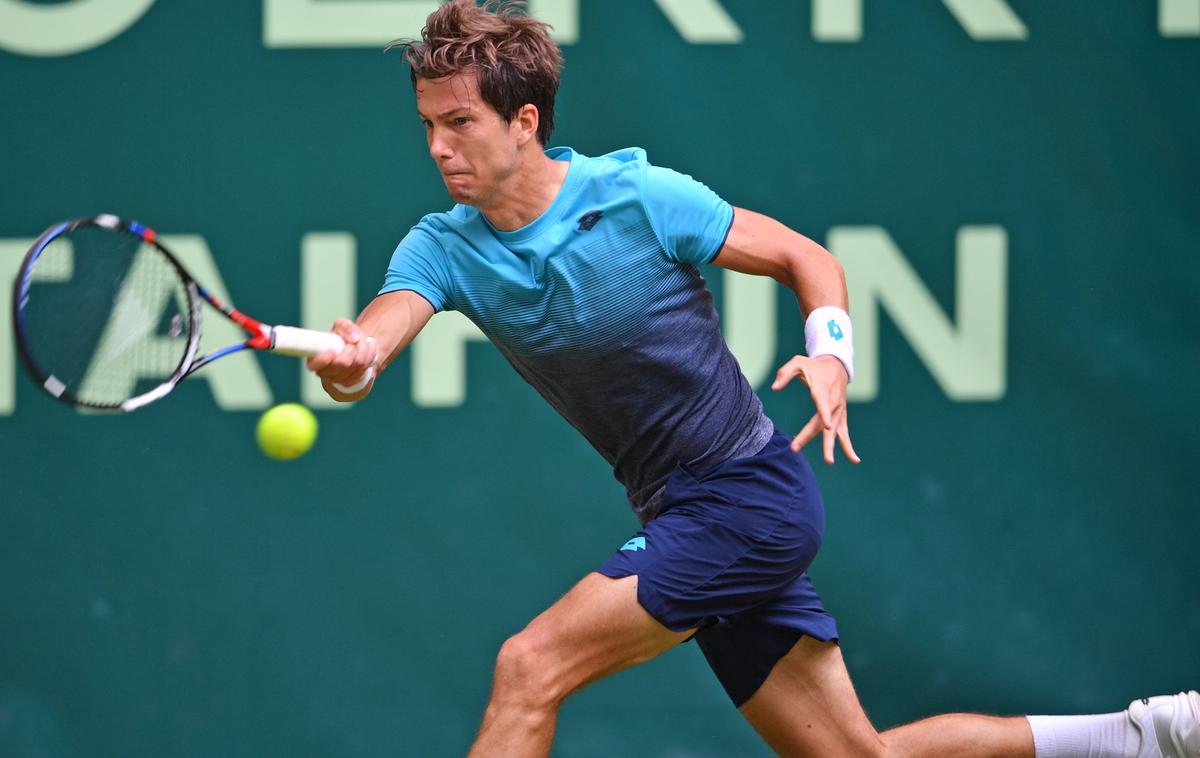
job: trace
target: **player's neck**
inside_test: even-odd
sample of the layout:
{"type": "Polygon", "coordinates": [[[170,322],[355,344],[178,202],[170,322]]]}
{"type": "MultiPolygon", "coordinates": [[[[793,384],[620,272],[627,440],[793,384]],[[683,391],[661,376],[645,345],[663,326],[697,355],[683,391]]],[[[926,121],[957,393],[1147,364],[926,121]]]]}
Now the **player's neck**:
{"type": "Polygon", "coordinates": [[[500,188],[495,202],[479,209],[493,226],[502,231],[512,231],[522,228],[540,217],[553,203],[564,182],[570,166],[569,162],[555,160],[548,157],[538,148],[530,154],[500,188]]]}

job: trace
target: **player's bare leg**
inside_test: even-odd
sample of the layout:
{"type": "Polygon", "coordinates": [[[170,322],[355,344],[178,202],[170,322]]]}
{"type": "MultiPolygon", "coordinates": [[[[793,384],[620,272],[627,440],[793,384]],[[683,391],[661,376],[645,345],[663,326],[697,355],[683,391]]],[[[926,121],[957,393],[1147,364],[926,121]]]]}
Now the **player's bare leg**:
{"type": "Polygon", "coordinates": [[[858,700],[837,644],[803,637],[774,668],[760,689],[739,710],[778,754],[790,757],[807,756],[861,758],[904,756],[938,756],[942,758],[979,757],[1034,758],[1034,742],[1026,718],[1000,718],[962,714],[944,715],[911,724],[880,734],[873,728],[858,700]]]}
{"type": "Polygon", "coordinates": [[[468,756],[475,758],[532,758],[549,755],[559,706],[567,696],[595,680],[650,659],[685,640],[691,632],[674,633],[657,622],[637,602],[637,576],[614,579],[595,573],[588,575],[556,603],[503,645],[497,659],[492,692],[478,736],[468,756]]]}
{"type": "Polygon", "coordinates": [[[963,713],[953,713],[928,718],[883,732],[882,738],[888,747],[888,755],[903,756],[937,755],[949,758],[982,758],[986,757],[1035,758],[1034,743],[1028,720],[1024,717],[1003,717],[963,713]]]}

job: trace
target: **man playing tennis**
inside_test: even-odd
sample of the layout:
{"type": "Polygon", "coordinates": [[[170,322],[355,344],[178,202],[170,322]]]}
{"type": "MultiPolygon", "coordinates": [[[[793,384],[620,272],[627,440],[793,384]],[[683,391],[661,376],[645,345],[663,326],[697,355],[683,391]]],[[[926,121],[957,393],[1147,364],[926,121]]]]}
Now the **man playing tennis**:
{"type": "Polygon", "coordinates": [[[852,333],[842,267],[824,248],[765,216],[733,207],[692,178],[652,165],[641,149],[626,149],[593,159],[566,148],[547,149],[562,57],[543,24],[520,14],[515,4],[454,0],[430,15],[420,41],[402,43],[431,155],[456,206],[424,218],[400,241],[379,294],[356,320],[333,325],[348,347],[309,359],[331,397],[346,402],[366,397],[374,382],[353,394],[338,390],[386,367],[438,311],[456,309],[473,320],[512,364],[611,464],[644,528],[499,650],[491,697],[470,756],[481,758],[548,756],[560,703],[586,684],[651,658],[694,637],[734,704],[779,754],[813,756],[1105,756],[1197,758],[1200,754],[1200,696],[1194,692],[1134,702],[1127,711],[1100,716],[1004,718],[965,714],[943,715],[877,734],[858,702],[837,643],[837,628],[805,573],[823,538],[822,496],[799,448],[820,435],[827,464],[838,446],[857,463],[847,426],[845,391],[853,372],[852,333]],[[775,279],[794,291],[805,315],[807,354],[782,365],[771,388],[780,390],[796,377],[807,385],[818,411],[793,439],[776,430],[723,341],[713,303],[695,266],[705,263],[775,279]]]}

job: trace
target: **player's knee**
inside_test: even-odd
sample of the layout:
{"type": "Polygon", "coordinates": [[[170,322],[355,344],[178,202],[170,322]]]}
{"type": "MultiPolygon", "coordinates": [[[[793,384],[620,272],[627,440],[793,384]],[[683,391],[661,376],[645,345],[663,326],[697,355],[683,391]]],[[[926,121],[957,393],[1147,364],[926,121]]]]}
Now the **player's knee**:
{"type": "Polygon", "coordinates": [[[522,632],[506,640],[498,653],[496,662],[494,696],[511,701],[517,701],[526,707],[541,707],[554,706],[568,695],[562,688],[546,641],[532,633],[522,632]]]}

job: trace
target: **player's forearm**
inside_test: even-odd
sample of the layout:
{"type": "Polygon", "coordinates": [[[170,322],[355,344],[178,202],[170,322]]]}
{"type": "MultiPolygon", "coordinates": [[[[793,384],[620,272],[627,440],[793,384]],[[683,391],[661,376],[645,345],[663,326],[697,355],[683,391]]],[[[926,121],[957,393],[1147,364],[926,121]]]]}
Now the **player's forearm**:
{"type": "Polygon", "coordinates": [[[794,292],[805,315],[822,306],[834,306],[848,311],[848,299],[842,266],[825,248],[770,217],[742,208],[736,208],[734,221],[723,248],[713,262],[717,265],[744,273],[771,277],[794,292]]]}
{"type": "Polygon", "coordinates": [[[363,368],[359,382],[365,381],[362,387],[352,392],[347,392],[343,384],[326,379],[321,380],[327,395],[339,402],[352,402],[360,400],[369,395],[379,374],[402,350],[411,339],[408,335],[409,320],[400,308],[401,313],[394,319],[380,318],[379,314],[369,315],[365,310],[356,323],[361,335],[360,340],[369,340],[375,344],[374,358],[363,368]]]}
{"type": "Polygon", "coordinates": [[[363,310],[356,322],[338,318],[334,325],[334,331],[346,341],[346,348],[336,355],[312,360],[309,367],[319,374],[326,393],[337,402],[346,403],[357,401],[369,395],[379,374],[411,341],[433,315],[433,306],[412,291],[399,291],[378,296],[363,310]]]}
{"type": "Polygon", "coordinates": [[[379,348],[378,368],[382,370],[406,348],[434,315],[434,307],[425,299],[413,291],[403,290],[378,296],[363,311],[356,322],[365,334],[375,339],[379,348]]]}
{"type": "Polygon", "coordinates": [[[809,357],[833,356],[843,363],[848,380],[853,377],[853,334],[848,312],[848,298],[844,272],[840,262],[822,246],[769,217],[742,209],[736,209],[734,222],[723,247],[713,263],[741,272],[772,277],[795,293],[805,319],[805,348],[809,357]]]}
{"type": "Polygon", "coordinates": [[[805,316],[820,306],[833,306],[849,311],[848,297],[844,272],[841,263],[823,246],[776,221],[770,231],[771,243],[780,249],[779,259],[786,261],[782,276],[776,278],[794,292],[805,316]]]}
{"type": "Polygon", "coordinates": [[[323,378],[323,385],[327,393],[338,402],[352,402],[366,397],[371,391],[380,372],[406,348],[428,321],[434,312],[432,306],[415,292],[399,291],[378,296],[362,311],[354,325],[357,330],[356,338],[359,342],[370,341],[374,346],[373,357],[362,366],[358,376],[369,376],[366,385],[351,393],[336,386],[337,382],[323,378]]]}
{"type": "Polygon", "coordinates": [[[818,244],[804,238],[803,249],[793,255],[796,261],[792,268],[792,281],[786,285],[795,293],[802,311],[806,316],[820,306],[834,306],[849,312],[848,295],[843,267],[835,257],[818,244]]]}

